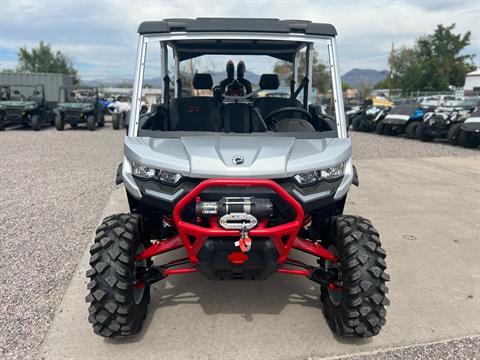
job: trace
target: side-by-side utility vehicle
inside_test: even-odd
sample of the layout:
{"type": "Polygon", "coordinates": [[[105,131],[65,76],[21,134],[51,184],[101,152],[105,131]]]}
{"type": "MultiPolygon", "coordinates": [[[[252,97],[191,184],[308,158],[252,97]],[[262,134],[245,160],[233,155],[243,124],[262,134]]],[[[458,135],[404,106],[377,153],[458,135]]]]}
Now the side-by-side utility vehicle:
{"type": "Polygon", "coordinates": [[[424,109],[414,104],[405,104],[394,107],[384,119],[377,122],[376,127],[377,134],[386,135],[396,135],[405,133],[407,137],[412,139],[416,138],[416,130],[423,120],[423,117],[425,113],[424,109]]]}
{"type": "Polygon", "coordinates": [[[4,130],[6,127],[18,125],[31,128],[36,131],[40,130],[45,126],[49,126],[53,124],[54,115],[52,106],[45,100],[45,90],[43,85],[0,85],[0,131],[4,130]]]}
{"type": "Polygon", "coordinates": [[[64,130],[65,124],[69,124],[72,128],[77,128],[79,124],[86,124],[88,129],[94,131],[98,125],[98,127],[103,127],[105,123],[103,108],[103,106],[99,99],[98,87],[61,87],[59,91],[59,99],[55,121],[56,130],[64,130]]]}
{"type": "Polygon", "coordinates": [[[106,217],[97,230],[91,253],[88,290],[89,318],[95,333],[105,337],[125,337],[138,332],[146,315],[151,285],[172,276],[199,273],[213,280],[247,279],[264,280],[275,274],[305,277],[320,285],[320,297],[328,324],[336,335],[365,338],[377,335],[386,321],[387,291],[386,254],[380,243],[379,234],[370,221],[360,216],[343,215],[350,185],[359,183],[352,161],[352,145],[347,133],[336,47],[336,30],[332,25],[299,20],[198,18],[194,19],[172,19],[142,23],[139,28],[138,53],[128,134],[124,141],[124,158],[116,181],[123,181],[131,212],[106,217]],[[142,91],[146,79],[161,75],[163,82],[162,100],[140,115],[142,91]],[[204,64],[222,62],[237,71],[216,84],[204,64]],[[325,64],[325,93],[313,90],[313,58],[325,64]],[[290,96],[257,96],[261,92],[268,92],[287,86],[290,96]],[[185,253],[175,260],[166,260],[164,255],[174,250],[185,253]],[[247,67],[263,73],[258,79],[248,78],[247,67]],[[279,63],[283,66],[281,76],[275,73],[279,63]],[[328,103],[326,114],[320,109],[320,104],[328,103]],[[186,73],[194,74],[190,81],[185,77],[186,73]],[[151,66],[160,53],[160,60],[151,66]]]}

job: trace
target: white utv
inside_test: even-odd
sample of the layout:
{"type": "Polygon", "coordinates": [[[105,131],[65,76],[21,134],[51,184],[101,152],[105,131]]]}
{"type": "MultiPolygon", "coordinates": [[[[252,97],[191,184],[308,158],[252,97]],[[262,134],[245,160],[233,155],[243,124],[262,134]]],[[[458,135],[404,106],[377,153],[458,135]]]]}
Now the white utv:
{"type": "Polygon", "coordinates": [[[200,18],[196,19],[172,19],[142,23],[139,28],[138,52],[128,133],[124,143],[124,159],[117,180],[124,182],[131,213],[108,216],[97,229],[95,241],[91,248],[88,291],[89,319],[96,334],[106,337],[125,337],[138,332],[146,315],[151,285],[168,277],[198,272],[213,280],[244,279],[263,280],[276,273],[305,277],[320,285],[320,298],[327,321],[334,333],[343,336],[366,338],[377,335],[385,324],[387,299],[386,253],[381,246],[379,235],[370,221],[362,217],[343,214],[347,193],[351,185],[358,182],[352,162],[352,147],[347,132],[336,51],[336,30],[332,25],[299,20],[200,18]],[[163,98],[145,114],[140,114],[144,79],[156,75],[163,79],[163,98]],[[223,61],[227,68],[225,78],[217,84],[206,69],[223,61]],[[258,96],[286,85],[290,90],[289,97],[258,96]],[[185,255],[175,261],[165,261],[164,253],[183,248],[185,255]],[[312,97],[319,78],[326,79],[322,87],[329,89],[318,98],[312,97]],[[313,62],[325,64],[325,77],[313,72],[313,62]],[[247,67],[264,73],[256,80],[247,67]],[[327,102],[328,115],[315,104],[327,102]]]}

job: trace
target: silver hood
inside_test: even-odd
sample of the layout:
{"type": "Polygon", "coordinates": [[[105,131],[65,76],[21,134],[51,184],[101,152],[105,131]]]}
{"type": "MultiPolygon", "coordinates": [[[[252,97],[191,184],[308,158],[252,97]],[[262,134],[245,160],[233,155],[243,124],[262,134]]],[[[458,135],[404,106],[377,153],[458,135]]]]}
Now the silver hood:
{"type": "Polygon", "coordinates": [[[178,172],[185,176],[196,178],[231,177],[260,177],[273,179],[290,177],[297,173],[331,166],[349,160],[351,156],[351,142],[349,138],[343,139],[332,138],[324,139],[298,139],[290,137],[244,136],[213,135],[209,136],[188,136],[177,138],[159,138],[125,137],[124,153],[127,160],[150,167],[178,172]],[[243,163],[238,165],[233,162],[234,156],[243,158],[243,163]]]}

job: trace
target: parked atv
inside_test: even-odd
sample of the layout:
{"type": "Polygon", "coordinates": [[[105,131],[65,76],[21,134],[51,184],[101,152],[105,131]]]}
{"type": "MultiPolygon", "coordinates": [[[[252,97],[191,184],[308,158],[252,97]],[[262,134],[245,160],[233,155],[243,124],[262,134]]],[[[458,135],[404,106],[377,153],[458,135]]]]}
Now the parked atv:
{"type": "Polygon", "coordinates": [[[79,124],[86,124],[88,129],[92,131],[96,129],[96,127],[104,127],[105,121],[102,105],[99,100],[98,88],[94,87],[61,87],[59,91],[59,100],[55,122],[57,130],[63,130],[65,125],[68,124],[73,128],[77,128],[79,124]]]}
{"type": "Polygon", "coordinates": [[[470,116],[462,123],[459,126],[458,142],[464,147],[469,148],[475,148],[480,146],[480,109],[468,115],[470,116]]]}
{"type": "Polygon", "coordinates": [[[52,107],[45,101],[45,93],[43,85],[2,85],[1,89],[0,112],[0,131],[10,126],[20,125],[26,127],[30,127],[37,132],[43,128],[41,127],[49,126],[53,123],[54,115],[52,107]]]}
{"type": "Polygon", "coordinates": [[[352,123],[353,129],[357,131],[370,132],[375,131],[377,125],[379,121],[383,120],[390,110],[390,108],[386,107],[372,106],[368,106],[363,108],[363,110],[353,118],[352,123]]]}
{"type": "Polygon", "coordinates": [[[416,138],[416,130],[418,126],[422,121],[425,110],[415,105],[405,104],[394,107],[385,117],[385,118],[377,122],[376,127],[377,134],[386,135],[396,135],[406,133],[407,138],[416,138]]]}
{"type": "Polygon", "coordinates": [[[336,30],[332,25],[270,19],[199,18],[194,20],[180,19],[141,23],[130,127],[124,142],[124,159],[117,178],[124,183],[131,213],[111,215],[98,227],[94,243],[91,247],[88,291],[89,319],[97,335],[119,338],[138,333],[146,316],[152,284],[172,276],[199,273],[213,280],[264,280],[275,274],[302,276],[318,284],[327,322],[334,333],[342,336],[368,338],[378,334],[386,321],[387,289],[386,256],[377,231],[368,219],[343,214],[348,191],[352,184],[359,184],[352,162],[352,145],[347,133],[335,43],[336,30]],[[193,92],[202,96],[179,96],[180,62],[191,58],[233,54],[263,59],[266,55],[294,63],[302,51],[309,60],[315,55],[330,65],[331,76],[327,85],[331,90],[334,117],[326,115],[312,103],[312,66],[304,66],[306,73],[294,74],[288,97],[257,97],[259,91],[276,91],[280,86],[279,74],[262,74],[257,89],[245,76],[245,64],[239,61],[236,73],[215,86],[210,73],[196,73],[192,79],[193,92]],[[146,51],[161,55],[161,77],[164,81],[163,101],[151,107],[147,113],[140,114],[144,68],[152,57],[146,51]],[[164,255],[176,249],[184,249],[185,255],[175,260],[166,260],[164,255]],[[293,249],[313,258],[309,261],[297,258],[293,249]],[[175,95],[171,99],[169,87],[176,83],[175,95]],[[170,68],[175,69],[173,82],[167,75],[170,68]],[[177,55],[169,66],[171,51],[177,55]]]}
{"type": "Polygon", "coordinates": [[[118,95],[113,98],[109,106],[109,109],[112,115],[112,125],[115,130],[122,128],[128,128],[128,123],[130,114],[131,106],[131,97],[124,95],[118,95]]]}
{"type": "Polygon", "coordinates": [[[447,138],[448,142],[453,145],[457,145],[459,140],[460,126],[468,115],[468,111],[460,109],[448,109],[446,108],[428,112],[424,116],[424,121],[416,128],[416,135],[418,139],[425,142],[434,140],[435,139],[447,138]]]}

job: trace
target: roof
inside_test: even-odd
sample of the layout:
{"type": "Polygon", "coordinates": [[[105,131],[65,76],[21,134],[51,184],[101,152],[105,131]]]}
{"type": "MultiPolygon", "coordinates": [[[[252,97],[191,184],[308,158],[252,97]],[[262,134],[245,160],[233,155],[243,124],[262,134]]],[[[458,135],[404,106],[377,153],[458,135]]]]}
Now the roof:
{"type": "Polygon", "coordinates": [[[178,32],[189,32],[193,33],[198,32],[233,32],[274,33],[288,34],[289,33],[297,33],[309,35],[332,36],[336,36],[337,32],[333,25],[324,23],[314,23],[310,21],[302,20],[282,20],[271,18],[198,18],[194,19],[165,19],[161,21],[147,21],[140,24],[138,31],[141,34],[165,33],[178,32]]]}
{"type": "Polygon", "coordinates": [[[480,76],[480,69],[477,69],[477,70],[467,73],[467,76],[480,76]]]}

